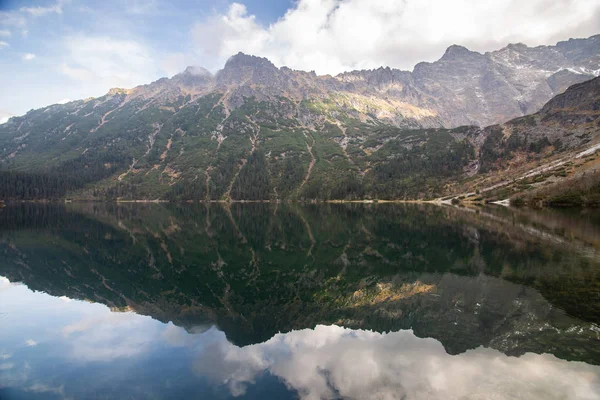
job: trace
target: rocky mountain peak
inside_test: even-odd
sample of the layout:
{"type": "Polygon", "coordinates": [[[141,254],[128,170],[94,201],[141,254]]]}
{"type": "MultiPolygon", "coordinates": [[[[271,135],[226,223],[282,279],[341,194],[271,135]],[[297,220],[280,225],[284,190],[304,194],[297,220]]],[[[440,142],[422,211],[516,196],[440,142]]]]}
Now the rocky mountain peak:
{"type": "Polygon", "coordinates": [[[231,106],[236,107],[243,104],[245,97],[267,98],[275,93],[281,94],[284,89],[284,84],[281,77],[285,74],[266,58],[245,54],[241,52],[228,59],[223,69],[216,74],[216,85],[223,90],[223,88],[234,89],[236,93],[235,100],[229,101],[231,106]],[[258,86],[264,88],[258,91],[250,88],[254,86],[258,86]]]}
{"type": "Polygon", "coordinates": [[[266,58],[250,55],[244,53],[240,52],[233,56],[228,59],[225,65],[224,70],[235,68],[246,67],[251,67],[255,68],[259,67],[276,68],[274,64],[266,58]]]}
{"type": "Polygon", "coordinates": [[[518,51],[523,50],[528,48],[528,46],[523,43],[519,42],[520,43],[511,43],[506,46],[509,49],[518,51]]]}
{"type": "MultiPolygon", "coordinates": [[[[213,74],[205,68],[197,66],[188,66],[184,71],[174,76],[168,82],[164,82],[172,89],[174,87],[178,87],[181,93],[192,94],[199,94],[204,93],[212,87],[214,80],[213,74]]],[[[178,92],[173,92],[177,95],[178,92]]]]}
{"type": "Polygon", "coordinates": [[[455,60],[468,59],[479,56],[482,57],[483,55],[477,52],[472,51],[463,46],[457,45],[450,45],[446,50],[444,54],[440,60],[455,60]]]}

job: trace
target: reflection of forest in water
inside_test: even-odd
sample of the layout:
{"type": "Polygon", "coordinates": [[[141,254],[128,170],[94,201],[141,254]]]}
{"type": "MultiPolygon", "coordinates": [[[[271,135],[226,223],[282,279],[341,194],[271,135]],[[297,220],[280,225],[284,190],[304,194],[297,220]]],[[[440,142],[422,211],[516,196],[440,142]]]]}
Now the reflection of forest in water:
{"type": "Polygon", "coordinates": [[[276,333],[334,323],[348,327],[386,331],[412,328],[417,336],[437,338],[452,355],[482,345],[516,355],[527,351],[552,353],[560,357],[600,364],[600,352],[597,348],[600,316],[600,217],[591,212],[522,211],[503,208],[464,209],[410,205],[309,205],[283,204],[181,205],[143,204],[127,205],[86,203],[66,205],[14,205],[0,211],[1,275],[56,296],[93,300],[121,310],[125,308],[185,327],[215,323],[235,344],[263,343],[276,333]]]}

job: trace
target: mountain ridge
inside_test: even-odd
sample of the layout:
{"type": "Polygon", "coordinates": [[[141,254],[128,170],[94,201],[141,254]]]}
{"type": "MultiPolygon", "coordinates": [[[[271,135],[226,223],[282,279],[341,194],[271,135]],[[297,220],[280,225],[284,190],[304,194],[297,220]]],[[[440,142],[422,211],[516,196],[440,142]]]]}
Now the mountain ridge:
{"type": "MultiPolygon", "coordinates": [[[[225,90],[235,85],[241,86],[243,95],[259,95],[266,94],[246,87],[254,84],[270,86],[269,96],[286,94],[299,101],[313,96],[325,98],[335,92],[372,96],[391,104],[395,115],[401,115],[407,110],[391,101],[406,103],[437,116],[422,121],[417,118],[414,122],[425,128],[436,127],[450,128],[465,125],[487,126],[538,111],[545,102],[571,85],[600,75],[600,34],[584,39],[571,39],[552,45],[530,47],[521,43],[510,44],[498,50],[479,53],[460,45],[450,45],[438,61],[417,63],[411,72],[383,66],[376,69],[346,71],[333,76],[275,66],[268,58],[238,53],[230,57],[223,68],[214,74],[199,66],[189,66],[181,73],[130,89],[121,89],[133,94],[147,88],[173,83],[181,89],[181,94],[203,95],[215,90],[225,90]],[[190,86],[182,85],[183,78],[192,76],[188,82],[198,76],[203,79],[190,86]],[[188,72],[195,69],[202,70],[203,74],[195,75],[188,72]]],[[[403,118],[390,118],[388,122],[401,127],[403,118]]],[[[240,106],[234,100],[233,107],[240,106]]]]}
{"type": "MultiPolygon", "coordinates": [[[[544,68],[555,68],[545,57],[548,49],[526,48],[493,54],[503,62],[494,64],[493,57],[475,53],[475,62],[451,55],[465,48],[453,47],[446,59],[416,68],[413,74],[381,67],[368,73],[352,72],[333,77],[277,67],[267,59],[238,53],[229,60],[224,69],[213,75],[198,67],[189,67],[182,73],[131,89],[112,89],[104,96],[31,111],[0,126],[0,166],[15,173],[49,174],[62,184],[51,196],[93,199],[250,200],[315,199],[400,199],[433,198],[454,193],[457,183],[512,168],[520,168],[593,143],[596,139],[598,114],[594,109],[599,87],[597,78],[564,69],[544,76],[542,88],[533,78],[541,76],[537,64],[546,63],[544,68]],[[536,102],[568,83],[586,81],[536,108],[536,112],[521,116],[532,104],[506,90],[510,73],[518,77],[510,83],[526,82],[521,89],[538,95],[536,102]],[[511,115],[510,107],[520,110],[516,119],[480,128],[470,122],[486,115],[511,115]],[[484,85],[470,87],[464,76],[478,75],[484,85]],[[550,115],[545,111],[557,109],[560,101],[571,105],[550,115]],[[447,121],[467,122],[454,128],[443,128],[447,121]],[[510,69],[510,65],[534,65],[530,68],[510,69]],[[458,100],[479,99],[477,105],[458,100]],[[456,102],[446,95],[456,92],[456,102]]],[[[600,36],[567,46],[572,58],[586,62],[600,57],[591,50],[600,45],[600,36]]],[[[35,191],[30,191],[19,198],[35,197],[35,191]]],[[[35,182],[41,179],[27,176],[20,179],[35,182]]]]}

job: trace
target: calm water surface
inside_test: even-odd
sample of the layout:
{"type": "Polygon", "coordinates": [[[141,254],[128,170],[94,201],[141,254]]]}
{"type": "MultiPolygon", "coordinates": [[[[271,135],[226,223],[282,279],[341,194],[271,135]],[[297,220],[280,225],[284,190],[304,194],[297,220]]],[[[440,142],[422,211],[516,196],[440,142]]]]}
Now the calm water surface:
{"type": "Polygon", "coordinates": [[[12,205],[0,210],[0,399],[228,399],[460,399],[551,399],[600,399],[600,212],[515,211],[504,208],[462,209],[430,206],[366,205],[153,205],[70,204],[66,205],[12,205]]]}

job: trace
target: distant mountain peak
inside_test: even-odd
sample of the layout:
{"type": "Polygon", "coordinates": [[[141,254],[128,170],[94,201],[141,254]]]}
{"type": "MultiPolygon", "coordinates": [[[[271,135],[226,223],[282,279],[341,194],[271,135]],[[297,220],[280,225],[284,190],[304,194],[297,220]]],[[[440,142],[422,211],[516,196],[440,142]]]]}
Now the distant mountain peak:
{"type": "Polygon", "coordinates": [[[521,42],[517,42],[519,43],[511,43],[506,46],[507,48],[512,49],[520,49],[527,48],[529,47],[525,44],[521,42]]]}
{"type": "Polygon", "coordinates": [[[458,59],[466,57],[477,56],[483,56],[480,53],[472,51],[465,47],[460,45],[453,44],[447,48],[443,56],[442,55],[442,60],[449,60],[458,59]]]}
{"type": "Polygon", "coordinates": [[[274,64],[266,58],[247,54],[240,52],[235,55],[229,58],[226,63],[224,69],[243,67],[263,67],[276,68],[274,64]]]}

